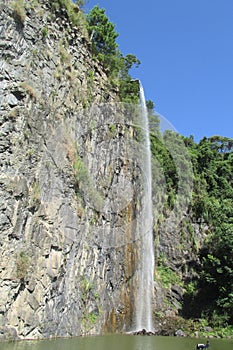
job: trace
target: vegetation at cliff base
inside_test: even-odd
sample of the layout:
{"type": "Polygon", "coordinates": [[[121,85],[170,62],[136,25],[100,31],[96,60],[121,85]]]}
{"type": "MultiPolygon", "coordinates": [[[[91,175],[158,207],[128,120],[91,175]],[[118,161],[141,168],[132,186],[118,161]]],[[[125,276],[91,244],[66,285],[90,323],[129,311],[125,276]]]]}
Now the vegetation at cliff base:
{"type": "Polygon", "coordinates": [[[209,228],[209,233],[202,248],[199,251],[200,264],[198,268],[199,278],[193,281],[195,285],[195,290],[187,296],[187,310],[188,314],[195,309],[196,316],[200,316],[200,309],[204,316],[210,319],[213,324],[222,324],[233,323],[233,180],[232,176],[233,170],[233,139],[217,136],[202,139],[199,144],[195,144],[191,138],[184,139],[190,152],[194,166],[195,176],[195,190],[193,198],[192,208],[197,221],[206,223],[209,228]]]}
{"type": "MultiPolygon", "coordinates": [[[[195,143],[193,137],[182,137],[182,138],[190,156],[193,168],[192,180],[193,184],[193,191],[189,211],[190,223],[184,228],[192,233],[192,225],[198,224],[206,228],[204,241],[197,251],[197,257],[193,264],[192,274],[183,281],[186,289],[181,313],[184,317],[193,318],[202,318],[207,320],[212,327],[223,327],[233,324],[233,180],[232,176],[233,170],[233,139],[217,136],[202,139],[199,143],[195,143]]],[[[165,210],[172,210],[176,198],[179,179],[173,158],[166,145],[166,139],[171,131],[166,131],[163,136],[154,128],[151,134],[151,142],[152,152],[159,161],[163,169],[168,194],[166,199],[165,210]]],[[[183,158],[182,153],[178,157],[183,158]]]]}

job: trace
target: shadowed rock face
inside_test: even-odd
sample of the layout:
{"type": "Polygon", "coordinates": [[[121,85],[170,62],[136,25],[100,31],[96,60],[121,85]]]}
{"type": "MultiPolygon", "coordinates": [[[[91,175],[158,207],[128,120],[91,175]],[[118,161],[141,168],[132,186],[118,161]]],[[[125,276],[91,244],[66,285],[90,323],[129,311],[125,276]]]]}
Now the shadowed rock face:
{"type": "Polygon", "coordinates": [[[8,1],[2,1],[0,7],[1,44],[0,63],[1,78],[0,83],[1,108],[0,163],[1,168],[0,239],[0,338],[40,338],[52,336],[65,336],[100,333],[104,330],[110,331],[127,329],[132,321],[133,279],[136,262],[136,252],[134,243],[136,206],[132,200],[141,190],[140,174],[133,156],[129,155],[129,140],[134,139],[134,129],[123,119],[117,120],[114,110],[89,108],[102,102],[115,100],[116,92],[111,90],[105,74],[91,56],[86,39],[79,28],[71,26],[65,10],[53,12],[45,0],[32,7],[31,1],[25,1],[26,9],[22,19],[12,8],[8,1]],[[120,198],[119,206],[115,198],[120,198]],[[127,184],[131,186],[128,193],[127,184]]]}

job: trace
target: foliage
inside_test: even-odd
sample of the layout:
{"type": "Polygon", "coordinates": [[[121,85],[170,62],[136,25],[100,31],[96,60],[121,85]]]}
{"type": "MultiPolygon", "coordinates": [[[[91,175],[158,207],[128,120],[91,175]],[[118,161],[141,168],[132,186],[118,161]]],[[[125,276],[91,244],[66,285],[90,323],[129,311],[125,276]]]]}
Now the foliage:
{"type": "Polygon", "coordinates": [[[74,174],[76,182],[76,186],[78,187],[81,185],[79,184],[88,180],[88,171],[85,165],[78,155],[76,153],[74,156],[73,164],[74,174]]]}
{"type": "Polygon", "coordinates": [[[16,264],[16,270],[17,278],[21,279],[21,280],[25,278],[27,275],[30,264],[30,260],[29,257],[26,252],[22,251],[17,255],[16,264]]]}
{"type": "Polygon", "coordinates": [[[171,288],[171,286],[175,284],[179,285],[180,283],[180,279],[176,272],[171,269],[170,267],[163,265],[159,265],[157,268],[157,272],[160,280],[161,280],[163,288],[171,288]]]}
{"type": "Polygon", "coordinates": [[[209,226],[211,234],[207,238],[199,253],[200,264],[197,271],[199,278],[190,282],[196,287],[192,291],[188,291],[185,297],[185,313],[189,316],[193,314],[193,310],[195,310],[195,316],[199,317],[201,313],[214,325],[223,326],[233,323],[233,180],[232,176],[233,170],[233,140],[225,137],[216,136],[209,138],[204,138],[199,144],[195,144],[193,139],[187,138],[183,139],[189,149],[193,163],[195,176],[194,181],[194,191],[192,209],[195,217],[198,222],[204,222],[209,226]]]}
{"type": "Polygon", "coordinates": [[[97,315],[94,313],[88,313],[84,315],[82,319],[82,325],[84,329],[85,332],[87,332],[91,330],[94,326],[96,323],[98,319],[98,315],[97,315]]]}
{"type": "Polygon", "coordinates": [[[155,114],[151,119],[150,124],[153,129],[150,136],[151,142],[151,150],[154,157],[162,170],[163,176],[158,184],[158,191],[162,191],[161,195],[165,197],[166,201],[164,207],[165,211],[173,209],[176,205],[177,210],[182,207],[182,203],[185,203],[189,194],[189,188],[193,178],[192,167],[184,145],[180,135],[169,130],[166,131],[161,135],[158,128],[159,126],[159,121],[155,114]]]}
{"type": "Polygon", "coordinates": [[[95,311],[89,312],[89,302],[92,301],[93,303],[94,299],[97,303],[99,296],[97,292],[93,283],[89,281],[87,277],[84,277],[80,284],[81,293],[82,293],[81,299],[84,307],[84,312],[82,320],[82,325],[84,329],[85,332],[89,331],[96,323],[98,319],[100,310],[96,303],[96,307],[95,311]]]}
{"type": "Polygon", "coordinates": [[[121,54],[116,41],[118,34],[115,30],[115,25],[111,22],[109,20],[105,13],[105,9],[100,9],[98,5],[96,5],[87,16],[88,27],[88,31],[91,43],[92,51],[93,55],[98,58],[110,79],[115,80],[116,85],[119,90],[119,96],[122,102],[138,102],[138,84],[132,81],[129,71],[133,66],[138,67],[140,62],[135,55],[131,54],[124,56],[121,54]]]}
{"type": "Polygon", "coordinates": [[[24,0],[14,0],[12,8],[13,6],[14,15],[17,21],[18,21],[23,24],[24,24],[25,19],[26,19],[25,2],[24,0]]]}
{"type": "Polygon", "coordinates": [[[77,3],[75,4],[81,7],[85,5],[86,1],[87,0],[73,0],[74,3],[77,3]]]}
{"type": "Polygon", "coordinates": [[[116,33],[115,29],[115,25],[109,21],[105,13],[105,9],[100,9],[97,4],[90,12],[87,17],[88,25],[89,23],[88,31],[91,39],[93,52],[96,54],[102,54],[106,56],[106,60],[111,56],[116,55],[117,49],[118,46],[116,42],[116,38],[118,37],[118,33],[116,33]]]}
{"type": "Polygon", "coordinates": [[[37,93],[34,88],[28,81],[23,81],[25,82],[20,83],[20,87],[25,90],[25,91],[31,98],[36,99],[38,98],[37,93]]]}
{"type": "Polygon", "coordinates": [[[134,81],[132,80],[130,76],[127,77],[127,78],[119,80],[118,89],[119,87],[119,96],[121,101],[127,103],[137,103],[139,98],[138,95],[138,84],[134,81]]]}
{"type": "Polygon", "coordinates": [[[43,39],[44,38],[48,36],[48,28],[47,27],[43,27],[41,31],[43,39]]]}
{"type": "Polygon", "coordinates": [[[213,235],[210,240],[200,252],[200,256],[202,265],[202,269],[200,273],[200,279],[198,282],[198,299],[202,302],[206,315],[211,318],[213,322],[219,322],[225,324],[228,320],[232,325],[233,319],[233,225],[232,225],[221,232],[222,227],[216,227],[219,229],[213,235]]]}
{"type": "Polygon", "coordinates": [[[191,337],[206,338],[233,338],[233,327],[229,326],[225,327],[221,327],[217,326],[213,328],[209,326],[208,321],[204,318],[197,318],[193,320],[191,319],[185,319],[179,316],[173,317],[165,317],[161,314],[157,314],[158,322],[165,324],[166,334],[173,335],[177,329],[182,329],[186,335],[191,337]]]}
{"type": "MultiPolygon", "coordinates": [[[[177,144],[171,144],[173,132],[168,131],[161,135],[157,126],[152,125],[151,136],[151,145],[152,153],[156,158],[163,170],[163,174],[165,178],[167,194],[164,208],[172,211],[176,199],[179,183],[183,175],[188,173],[194,185],[189,212],[193,221],[205,225],[208,229],[205,241],[199,249],[197,259],[192,267],[192,277],[185,282],[186,294],[184,295],[183,314],[186,317],[206,318],[211,325],[219,327],[227,327],[233,323],[233,180],[232,176],[233,170],[233,139],[217,136],[202,139],[198,144],[194,142],[193,136],[181,138],[187,148],[193,167],[193,172],[188,168],[183,154],[179,153],[179,139],[177,144]],[[180,173],[177,164],[184,170],[180,173]]],[[[170,277],[168,268],[160,264],[158,268],[163,284],[175,283],[170,277]]],[[[184,230],[193,236],[193,229],[189,222],[183,221],[184,230]]],[[[148,101],[147,108],[153,108],[153,103],[148,101]]]]}
{"type": "Polygon", "coordinates": [[[101,207],[103,203],[103,199],[101,195],[97,189],[96,188],[87,166],[84,161],[79,156],[75,145],[72,145],[68,151],[67,153],[67,157],[72,164],[74,176],[74,187],[76,194],[82,197],[84,197],[83,196],[85,192],[85,198],[88,202],[89,207],[93,206],[92,205],[91,203],[95,203],[95,208],[97,207],[101,207]]]}
{"type": "Polygon", "coordinates": [[[68,17],[70,21],[73,26],[77,26],[82,29],[84,35],[87,39],[86,22],[86,20],[84,14],[80,9],[80,6],[84,5],[85,1],[82,1],[82,0],[74,2],[70,0],[54,0],[51,5],[53,9],[59,10],[57,9],[62,8],[66,9],[68,17]]]}
{"type": "Polygon", "coordinates": [[[151,100],[147,100],[146,103],[147,108],[149,112],[154,110],[155,106],[154,107],[154,102],[151,100]]]}

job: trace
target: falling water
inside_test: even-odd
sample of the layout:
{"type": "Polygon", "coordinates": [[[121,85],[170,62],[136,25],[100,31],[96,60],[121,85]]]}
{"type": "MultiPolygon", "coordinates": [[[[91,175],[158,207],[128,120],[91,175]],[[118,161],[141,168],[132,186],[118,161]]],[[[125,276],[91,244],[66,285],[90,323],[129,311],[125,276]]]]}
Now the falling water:
{"type": "Polygon", "coordinates": [[[136,329],[139,330],[145,329],[148,331],[153,331],[152,313],[153,291],[154,263],[153,233],[152,195],[152,185],[151,162],[151,156],[150,141],[148,115],[144,92],[142,85],[140,83],[140,103],[144,135],[145,140],[144,143],[145,149],[144,162],[145,182],[144,186],[145,190],[145,203],[143,211],[143,217],[144,221],[143,225],[146,231],[141,232],[140,249],[140,265],[138,271],[138,287],[136,299],[136,329]]]}

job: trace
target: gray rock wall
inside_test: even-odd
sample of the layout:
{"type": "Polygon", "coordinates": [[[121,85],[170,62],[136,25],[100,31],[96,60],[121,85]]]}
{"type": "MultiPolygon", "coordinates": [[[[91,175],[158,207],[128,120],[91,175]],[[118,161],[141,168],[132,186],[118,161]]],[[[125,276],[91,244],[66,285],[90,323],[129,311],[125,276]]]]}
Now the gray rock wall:
{"type": "Polygon", "coordinates": [[[14,2],[1,1],[0,8],[0,153],[0,192],[0,338],[38,338],[100,333],[104,331],[126,330],[132,322],[132,308],[134,276],[136,265],[135,241],[139,230],[135,218],[140,210],[140,200],[135,200],[142,191],[141,170],[130,150],[136,133],[129,119],[125,120],[125,109],[118,111],[117,116],[114,107],[106,107],[100,103],[114,101],[116,96],[99,64],[92,59],[85,34],[80,28],[71,25],[65,10],[51,10],[47,1],[25,1],[23,9],[15,8],[14,2]]]}
{"type": "MultiPolygon", "coordinates": [[[[142,137],[137,108],[117,103],[117,92],[112,87],[100,64],[93,59],[81,16],[79,25],[71,25],[66,9],[52,8],[49,1],[10,1],[2,0],[0,4],[0,205],[0,339],[11,338],[40,338],[56,336],[67,336],[129,330],[134,323],[134,301],[137,284],[136,271],[139,267],[141,241],[145,227],[143,216],[144,201],[143,184],[147,180],[143,169],[144,150],[140,141],[142,137]]],[[[207,229],[194,222],[187,206],[181,209],[179,214],[166,212],[163,207],[166,200],[166,192],[162,187],[166,185],[161,177],[159,163],[155,162],[154,169],[153,187],[155,248],[156,262],[163,257],[164,263],[178,278],[176,283],[164,287],[157,269],[155,273],[155,290],[154,311],[168,315],[175,315],[181,307],[185,284],[192,272],[192,267],[196,262],[196,253],[207,229]]],[[[181,193],[181,198],[188,198],[187,193],[181,193]]]]}

